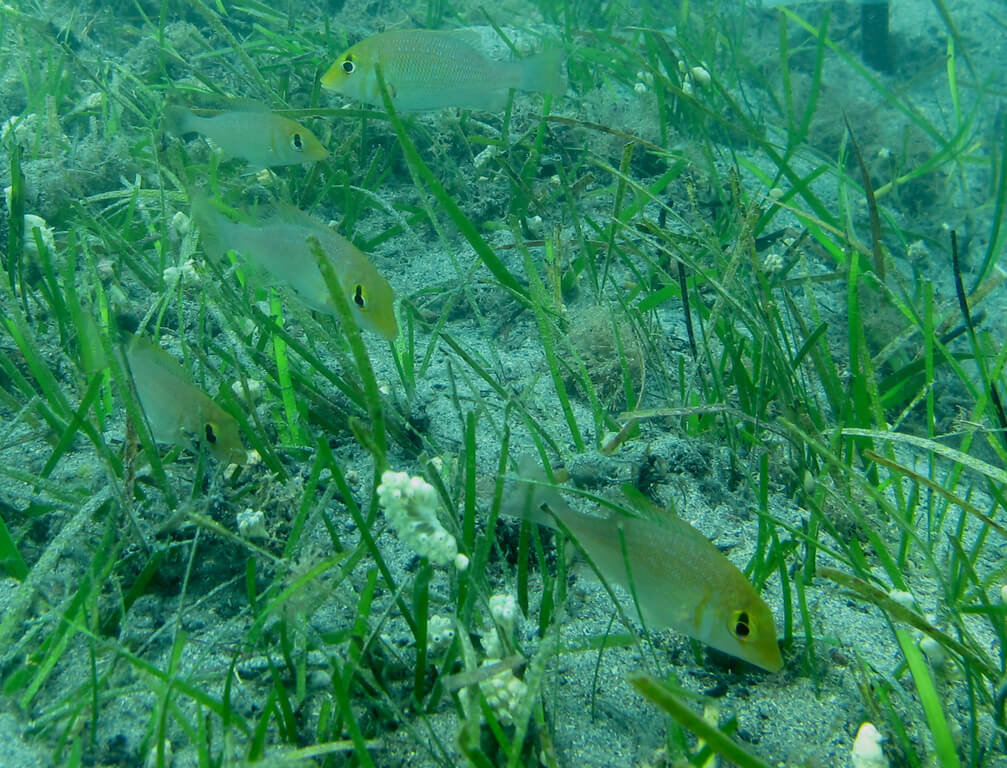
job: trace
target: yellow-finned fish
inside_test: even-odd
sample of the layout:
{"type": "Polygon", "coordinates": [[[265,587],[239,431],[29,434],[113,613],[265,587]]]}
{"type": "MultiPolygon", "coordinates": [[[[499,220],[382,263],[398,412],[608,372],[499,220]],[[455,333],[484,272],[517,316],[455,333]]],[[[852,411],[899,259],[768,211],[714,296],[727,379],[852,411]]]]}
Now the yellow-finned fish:
{"type": "Polygon", "coordinates": [[[741,572],[695,528],[677,517],[670,517],[660,524],[639,518],[612,516],[605,518],[580,513],[571,508],[554,487],[539,484],[548,480],[535,459],[525,455],[520,462],[517,492],[509,495],[501,512],[555,528],[557,519],[567,528],[606,580],[628,587],[627,560],[644,622],[649,628],[669,627],[734,656],[774,673],[783,666],[772,612],[741,572]],[[621,542],[625,541],[625,560],[621,542]]]}
{"type": "Polygon", "coordinates": [[[376,64],[380,67],[395,109],[411,111],[430,110],[453,106],[495,111],[505,107],[509,89],[544,92],[559,96],[565,92],[565,81],[560,70],[560,50],[552,49],[523,60],[504,62],[490,59],[471,43],[472,34],[464,31],[442,31],[409,29],[388,31],[368,38],[354,45],[341,55],[322,78],[322,85],[347,97],[378,106],[383,104],[376,74],[376,64]]]}
{"type": "Polygon", "coordinates": [[[315,238],[335,272],[359,327],[391,340],[397,337],[398,329],[394,311],[394,296],[391,286],[362,252],[335,231],[291,206],[279,206],[262,221],[255,224],[232,221],[204,197],[193,195],[193,218],[199,226],[204,247],[218,258],[229,250],[237,252],[252,266],[269,274],[272,278],[289,286],[304,303],[314,309],[335,316],[336,311],[308,239],[315,238]]]}
{"type": "Polygon", "coordinates": [[[153,437],[157,442],[173,444],[191,450],[197,445],[205,449],[221,463],[244,464],[248,456],[240,439],[236,420],[201,390],[192,383],[183,368],[167,353],[154,343],[142,337],[129,334],[125,344],[125,356],[139,400],[153,437]]]}
{"type": "Polygon", "coordinates": [[[226,157],[234,157],[242,159],[257,171],[272,166],[300,164],[319,161],[327,157],[327,151],[315,135],[301,124],[272,112],[260,103],[241,103],[236,107],[208,117],[198,116],[186,107],[170,104],[164,108],[164,127],[173,134],[199,133],[210,139],[226,157]]]}

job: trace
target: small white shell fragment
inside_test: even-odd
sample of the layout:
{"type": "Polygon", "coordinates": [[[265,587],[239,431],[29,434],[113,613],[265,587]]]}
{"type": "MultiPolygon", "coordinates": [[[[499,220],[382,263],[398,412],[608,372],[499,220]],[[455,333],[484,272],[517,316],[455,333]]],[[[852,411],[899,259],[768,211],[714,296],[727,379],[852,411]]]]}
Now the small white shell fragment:
{"type": "Polygon", "coordinates": [[[889,763],[882,748],[883,738],[872,723],[864,722],[858,730],[850,755],[851,768],[889,768],[889,763]]]}
{"type": "Polygon", "coordinates": [[[241,381],[235,381],[231,387],[233,394],[243,403],[247,405],[253,405],[260,400],[264,389],[264,385],[261,381],[254,379],[247,379],[245,383],[247,384],[247,392],[241,381]]]}
{"type": "Polygon", "coordinates": [[[888,596],[895,602],[908,609],[915,609],[915,600],[912,595],[912,594],[903,590],[893,589],[889,591],[888,596]]]}
{"type": "Polygon", "coordinates": [[[190,218],[184,213],[179,211],[172,216],[170,223],[170,227],[180,238],[189,233],[191,226],[190,218]]]}
{"type": "Polygon", "coordinates": [[[712,79],[708,70],[704,67],[694,67],[688,71],[692,77],[692,81],[701,88],[706,88],[712,79]]]}
{"type": "Polygon", "coordinates": [[[198,274],[195,269],[195,264],[192,259],[188,259],[182,265],[175,267],[168,267],[163,270],[163,278],[169,290],[173,290],[180,283],[184,286],[189,286],[199,282],[198,274]]]}
{"type": "MultiPolygon", "coordinates": [[[[38,113],[29,113],[22,116],[18,115],[12,116],[5,120],[0,128],[0,142],[6,142],[12,135],[14,140],[20,143],[29,141],[43,130],[42,123],[43,119],[38,113]]],[[[7,198],[9,210],[9,193],[7,198]]]]}
{"type": "Polygon", "coordinates": [[[494,158],[499,154],[500,150],[496,145],[488,145],[473,159],[473,164],[475,168],[480,169],[484,167],[494,158]]]}
{"type": "Polygon", "coordinates": [[[806,470],[804,473],[802,480],[805,493],[809,495],[809,496],[813,494],[817,486],[817,479],[811,472],[806,470]]]}
{"type": "Polygon", "coordinates": [[[55,252],[54,231],[41,216],[26,213],[23,218],[24,226],[24,248],[25,254],[37,257],[39,253],[39,249],[35,239],[34,230],[38,229],[44,246],[51,256],[55,252]]]}
{"type": "Polygon", "coordinates": [[[96,271],[100,281],[105,285],[115,277],[115,266],[111,259],[101,259],[96,265],[96,271]]]}
{"type": "Polygon", "coordinates": [[[96,91],[85,97],[81,103],[80,108],[82,110],[96,110],[102,108],[104,101],[104,95],[101,91],[96,91]]]}
{"type": "Polygon", "coordinates": [[[264,513],[260,510],[254,510],[249,507],[237,514],[237,525],[239,534],[244,538],[248,539],[253,538],[268,538],[268,533],[265,524],[265,518],[264,513]]]}
{"type": "Polygon", "coordinates": [[[158,749],[156,745],[151,747],[144,764],[145,768],[153,768],[160,764],[165,766],[170,765],[173,759],[173,750],[171,742],[165,739],[162,754],[162,760],[158,760],[158,749]]]}
{"type": "MultiPolygon", "coordinates": [[[[261,464],[261,455],[255,450],[246,451],[246,459],[244,466],[248,468],[261,464]]],[[[224,477],[228,480],[232,479],[241,467],[236,463],[232,463],[227,465],[224,471],[224,477]]]]}
{"type": "MultiPolygon", "coordinates": [[[[7,138],[17,125],[19,118],[18,116],[11,116],[3,122],[2,126],[0,126],[0,141],[6,141],[7,138]]],[[[9,192],[7,192],[7,198],[9,201],[9,192]]],[[[9,191],[10,187],[7,188],[9,191]]]]}
{"type": "Polygon", "coordinates": [[[920,648],[934,668],[942,667],[947,659],[945,648],[937,641],[928,635],[922,638],[919,644],[920,648]]]}

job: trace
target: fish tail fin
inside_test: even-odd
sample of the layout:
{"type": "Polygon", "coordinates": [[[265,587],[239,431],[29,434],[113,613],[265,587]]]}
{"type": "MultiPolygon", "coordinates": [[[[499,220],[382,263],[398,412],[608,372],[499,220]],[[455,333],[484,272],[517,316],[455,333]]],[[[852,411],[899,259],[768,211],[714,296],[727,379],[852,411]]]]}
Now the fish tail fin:
{"type": "Polygon", "coordinates": [[[519,480],[512,485],[501,506],[501,513],[508,516],[527,520],[534,523],[555,529],[559,528],[554,515],[561,519],[568,513],[570,508],[555,489],[543,484],[550,481],[534,456],[526,455],[520,458],[518,470],[519,480]]]}
{"type": "Polygon", "coordinates": [[[173,135],[179,136],[195,131],[194,122],[197,119],[195,114],[188,108],[178,104],[169,103],[165,105],[162,115],[163,120],[162,125],[164,130],[173,135]]]}
{"type": "Polygon", "coordinates": [[[541,52],[520,62],[520,80],[516,87],[521,90],[542,92],[558,98],[565,94],[567,86],[566,79],[562,71],[563,51],[559,48],[547,48],[541,52]]]}
{"type": "Polygon", "coordinates": [[[191,220],[199,227],[200,239],[204,252],[214,258],[220,258],[225,254],[227,249],[224,244],[224,234],[223,230],[228,221],[221,212],[217,210],[212,200],[201,189],[190,192],[191,214],[191,220]]]}

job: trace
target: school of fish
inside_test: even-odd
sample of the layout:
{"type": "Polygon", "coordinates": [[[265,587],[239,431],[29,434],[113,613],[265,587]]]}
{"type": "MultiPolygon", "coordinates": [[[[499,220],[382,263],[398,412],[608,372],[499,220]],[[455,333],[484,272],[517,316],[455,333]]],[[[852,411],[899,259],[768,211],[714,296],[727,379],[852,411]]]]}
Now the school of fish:
{"type": "MultiPolygon", "coordinates": [[[[633,589],[640,620],[653,629],[668,627],[773,673],[783,666],[772,612],[741,572],[691,525],[673,516],[661,524],[635,518],[589,516],[571,508],[533,460],[525,458],[505,503],[504,513],[568,531],[605,580],[633,589]]],[[[457,107],[493,111],[505,108],[512,90],[537,92],[559,98],[566,90],[559,49],[550,48],[521,60],[499,61],[485,55],[472,32],[404,29],[382,32],[358,42],[341,54],[321,78],[321,86],[353,101],[382,107],[381,78],[395,110],[418,111],[457,107]]],[[[359,327],[391,342],[398,336],[392,287],[363,252],[334,230],[293,207],[275,204],[264,214],[230,216],[202,192],[192,193],[192,220],[198,225],[205,252],[218,259],[234,251],[264,284],[284,284],[295,298],[314,310],[334,314],[333,302],[317,265],[314,241],[334,269],[359,327]]],[[[243,463],[245,454],[235,419],[192,383],[177,362],[152,341],[130,335],[123,351],[142,408],[155,440],[189,449],[205,449],[221,462],[243,463]]],[[[198,115],[187,107],[171,104],[164,109],[164,129],[177,135],[200,133],[227,158],[236,158],[253,170],[323,161],[328,151],[310,129],[261,105],[240,103],[211,115],[198,115]]]]}
{"type": "Polygon", "coordinates": [[[205,449],[221,463],[245,464],[247,454],[240,439],[237,421],[205,393],[193,384],[180,364],[159,346],[144,337],[127,333],[124,340],[124,354],[140,404],[154,439],[158,442],[176,445],[184,449],[205,449]]]}

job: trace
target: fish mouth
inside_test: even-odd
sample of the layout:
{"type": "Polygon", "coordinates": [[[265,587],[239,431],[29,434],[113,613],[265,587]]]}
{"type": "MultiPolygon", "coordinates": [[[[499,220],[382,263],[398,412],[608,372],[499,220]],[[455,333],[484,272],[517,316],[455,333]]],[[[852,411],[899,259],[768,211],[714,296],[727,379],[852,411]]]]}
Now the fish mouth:
{"type": "Polygon", "coordinates": [[[328,90],[339,90],[340,82],[340,73],[338,63],[332,65],[322,77],[320,80],[322,87],[328,90]]]}
{"type": "Polygon", "coordinates": [[[399,331],[397,323],[394,317],[387,323],[383,323],[375,327],[375,329],[379,335],[389,341],[393,341],[397,338],[399,331]]]}
{"type": "Polygon", "coordinates": [[[780,670],[783,666],[783,659],[778,646],[774,641],[771,649],[767,648],[764,653],[760,653],[758,659],[751,659],[752,663],[769,672],[774,673],[780,670]]]}

